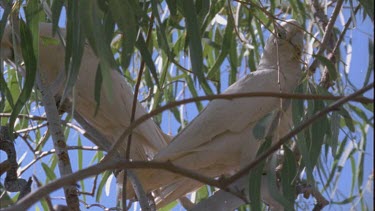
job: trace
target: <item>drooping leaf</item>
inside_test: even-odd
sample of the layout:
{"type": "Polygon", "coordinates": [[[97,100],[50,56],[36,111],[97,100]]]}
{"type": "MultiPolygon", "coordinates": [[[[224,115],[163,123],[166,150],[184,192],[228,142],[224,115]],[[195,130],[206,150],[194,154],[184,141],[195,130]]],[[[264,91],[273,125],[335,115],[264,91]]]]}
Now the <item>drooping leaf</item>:
{"type": "Polygon", "coordinates": [[[133,53],[134,47],[136,42],[137,34],[137,22],[136,17],[134,11],[134,1],[111,0],[109,3],[109,8],[111,12],[113,18],[117,23],[119,28],[122,32],[124,34],[122,44],[123,47],[121,55],[121,60],[123,69],[126,70],[130,63],[130,59],[133,53]]]}
{"type": "MultiPolygon", "coordinates": [[[[251,202],[250,206],[252,211],[253,210],[261,210],[262,204],[260,194],[261,186],[261,182],[263,174],[263,170],[265,165],[265,161],[263,161],[250,171],[249,176],[249,197],[251,202]]],[[[257,157],[263,153],[271,146],[272,142],[272,138],[266,138],[265,142],[262,144],[257,153],[257,157]]]]}
{"type": "Polygon", "coordinates": [[[18,115],[26,103],[29,98],[33,88],[36,75],[37,68],[37,64],[36,57],[34,51],[33,45],[30,45],[30,43],[34,43],[33,41],[33,37],[30,30],[24,21],[21,18],[20,23],[21,49],[25,64],[26,68],[26,74],[24,86],[19,97],[16,102],[13,109],[11,116],[9,120],[10,128],[10,136],[13,137],[13,127],[16,119],[18,115]]]}

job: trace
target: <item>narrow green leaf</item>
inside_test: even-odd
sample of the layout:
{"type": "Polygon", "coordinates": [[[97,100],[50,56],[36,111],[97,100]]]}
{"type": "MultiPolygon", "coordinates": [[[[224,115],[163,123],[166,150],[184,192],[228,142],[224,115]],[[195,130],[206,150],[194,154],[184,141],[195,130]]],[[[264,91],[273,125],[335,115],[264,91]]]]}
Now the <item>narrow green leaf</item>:
{"type": "Polygon", "coordinates": [[[234,36],[232,36],[231,45],[230,43],[229,59],[229,63],[231,68],[229,77],[228,82],[228,86],[229,86],[236,82],[237,78],[237,74],[239,70],[238,65],[239,67],[238,61],[241,61],[241,58],[238,58],[239,56],[237,52],[237,48],[236,37],[234,36]]]}
{"type": "Polygon", "coordinates": [[[205,84],[207,83],[203,72],[203,59],[202,46],[200,32],[200,27],[198,26],[196,10],[194,2],[190,0],[182,0],[184,11],[183,16],[184,14],[185,20],[186,28],[188,39],[190,54],[190,58],[193,72],[198,79],[201,84],[205,84]]]}
{"type": "MultiPolygon", "coordinates": [[[[265,160],[258,165],[250,171],[249,176],[249,197],[251,202],[250,206],[252,211],[253,210],[261,210],[262,205],[260,193],[261,187],[261,183],[263,172],[263,171],[265,164],[265,160]]],[[[265,142],[261,145],[257,153],[257,156],[261,155],[264,152],[271,146],[272,142],[272,138],[266,138],[265,142]]]]}
{"type": "Polygon", "coordinates": [[[166,2],[168,6],[169,10],[171,14],[171,16],[176,16],[177,14],[177,6],[176,1],[178,0],[166,0],[166,2]]]}
{"type": "Polygon", "coordinates": [[[252,132],[253,132],[254,137],[258,140],[261,140],[265,138],[266,134],[266,130],[270,123],[274,118],[274,116],[271,112],[260,119],[255,125],[252,132]]]}
{"type": "Polygon", "coordinates": [[[101,176],[100,182],[98,187],[95,200],[98,202],[100,202],[101,197],[103,190],[103,189],[105,186],[110,175],[112,174],[111,171],[105,171],[101,176]]]}
{"type": "Polygon", "coordinates": [[[119,29],[124,33],[123,41],[122,46],[123,44],[123,49],[121,55],[121,60],[123,69],[126,70],[130,63],[130,59],[133,53],[137,35],[137,21],[135,15],[133,6],[130,4],[134,2],[132,1],[111,0],[109,2],[109,6],[113,19],[117,22],[119,29]]]}
{"type": "Polygon", "coordinates": [[[336,204],[341,205],[348,204],[354,201],[358,196],[354,195],[356,196],[352,196],[345,199],[341,201],[335,202],[336,201],[329,202],[332,204],[336,204]]]}
{"type": "Polygon", "coordinates": [[[297,165],[295,157],[292,151],[288,147],[284,145],[283,147],[284,151],[284,156],[283,167],[281,171],[281,184],[282,190],[284,197],[288,200],[290,204],[293,204],[295,200],[295,179],[297,172],[297,165]]]}
{"type": "Polygon", "coordinates": [[[84,34],[81,28],[81,22],[79,16],[79,1],[69,0],[67,1],[69,6],[67,10],[67,27],[66,42],[65,63],[65,67],[67,74],[67,78],[64,89],[62,97],[60,102],[63,102],[70,93],[77,79],[84,50],[85,40],[84,34]]]}
{"type": "MultiPolygon", "coordinates": [[[[78,169],[80,170],[83,169],[83,154],[82,150],[78,149],[80,150],[77,150],[78,165],[78,169]]],[[[85,190],[85,182],[82,180],[80,180],[81,191],[84,192],[85,190]]],[[[82,142],[80,136],[78,136],[77,145],[78,146],[82,147],[82,142]]],[[[85,202],[86,199],[86,195],[85,194],[82,195],[85,202]]],[[[67,137],[66,135],[65,137],[67,137]]]]}
{"type": "Polygon", "coordinates": [[[209,196],[209,194],[207,186],[204,186],[202,187],[198,190],[196,191],[196,195],[194,203],[196,204],[203,200],[208,198],[209,196]]]}
{"type": "Polygon", "coordinates": [[[178,205],[178,202],[176,201],[174,201],[172,202],[160,209],[157,210],[161,211],[170,211],[178,205]]]}
{"type": "Polygon", "coordinates": [[[155,81],[156,85],[160,88],[160,85],[157,72],[154,61],[152,59],[151,54],[148,49],[144,39],[143,36],[138,36],[138,38],[136,42],[136,46],[139,51],[140,51],[142,58],[145,62],[149,70],[155,81]]]}
{"type": "MultiPolygon", "coordinates": [[[[153,14],[155,18],[156,32],[157,36],[157,40],[158,44],[167,56],[170,61],[174,61],[174,55],[172,55],[172,54],[169,47],[169,43],[167,38],[165,26],[162,22],[160,17],[158,7],[159,1],[153,0],[151,0],[151,6],[153,14]]],[[[177,3],[179,2],[181,1],[177,1],[177,3]]]]}
{"type": "Polygon", "coordinates": [[[315,57],[317,59],[328,69],[330,77],[331,80],[334,81],[337,79],[337,74],[338,74],[335,66],[330,60],[323,56],[317,55],[313,55],[313,57],[315,57]]]}
{"type": "Polygon", "coordinates": [[[106,196],[109,196],[110,194],[110,190],[112,179],[114,178],[114,174],[110,174],[105,184],[105,192],[106,196]]]}
{"type": "MultiPolygon", "coordinates": [[[[190,93],[191,91],[192,97],[198,97],[198,93],[195,87],[194,86],[194,85],[193,81],[189,75],[186,75],[185,80],[186,78],[186,82],[188,86],[190,93]]],[[[203,107],[202,103],[200,102],[202,101],[196,101],[195,103],[198,111],[202,111],[203,107]]]]}
{"type": "Polygon", "coordinates": [[[56,179],[56,176],[53,170],[46,164],[42,162],[42,167],[44,171],[45,172],[47,177],[47,181],[52,181],[56,179]]]}
{"type": "Polygon", "coordinates": [[[221,50],[219,55],[214,64],[208,72],[207,77],[209,79],[216,80],[220,79],[217,76],[217,74],[220,70],[220,66],[221,66],[224,60],[228,54],[231,47],[232,38],[234,29],[234,23],[232,18],[228,14],[227,21],[227,25],[225,29],[223,40],[221,46],[221,50]]]}
{"type": "MultiPolygon", "coordinates": [[[[328,120],[326,116],[320,118],[317,122],[313,123],[311,127],[310,128],[311,140],[312,142],[309,149],[311,165],[315,166],[320,155],[326,134],[329,133],[330,126],[328,120]]],[[[314,104],[314,113],[318,112],[324,108],[325,106],[323,102],[321,101],[315,101],[314,104]]]]}
{"type": "Polygon", "coordinates": [[[54,35],[56,33],[58,28],[58,24],[60,17],[63,5],[64,5],[64,0],[54,0],[52,4],[51,10],[52,12],[52,30],[54,35]]]}
{"type": "Polygon", "coordinates": [[[197,12],[198,17],[197,18],[199,25],[201,25],[208,14],[208,13],[210,10],[211,2],[206,0],[197,0],[196,3],[197,12]]]}
{"type": "Polygon", "coordinates": [[[355,128],[353,120],[351,116],[348,111],[344,108],[342,108],[344,107],[340,108],[339,112],[338,112],[344,119],[346,125],[349,129],[351,132],[355,132],[355,128]]]}
{"type": "Polygon", "coordinates": [[[11,116],[9,120],[9,124],[11,125],[9,132],[11,137],[13,138],[13,129],[15,121],[18,115],[30,97],[35,80],[37,67],[37,63],[32,44],[33,40],[31,32],[25,22],[20,18],[20,27],[21,45],[21,49],[25,64],[26,68],[26,74],[24,86],[19,97],[16,102],[13,109],[11,116]]]}
{"type": "Polygon", "coordinates": [[[364,10],[369,17],[371,18],[372,22],[374,22],[374,1],[372,0],[359,0],[360,4],[363,6],[364,10]]]}
{"type": "MultiPolygon", "coordinates": [[[[268,161],[267,174],[267,184],[268,190],[272,198],[282,205],[283,206],[285,210],[292,211],[294,210],[294,206],[293,200],[291,201],[287,200],[285,197],[279,190],[277,183],[276,171],[273,170],[276,169],[277,165],[277,155],[275,154],[273,155],[272,155],[268,161]]],[[[294,197],[294,191],[290,193],[287,195],[294,197]]]]}
{"type": "Polygon", "coordinates": [[[11,92],[7,85],[6,85],[7,83],[4,78],[3,71],[3,65],[1,65],[0,68],[0,90],[1,94],[4,94],[12,109],[13,111],[14,105],[13,99],[11,93],[11,92]]]}
{"type": "MultiPolygon", "coordinates": [[[[364,82],[363,87],[367,85],[368,84],[370,80],[370,76],[373,74],[374,70],[374,61],[373,59],[369,59],[369,62],[367,71],[364,82]]],[[[368,40],[369,48],[369,58],[374,58],[374,43],[372,39],[370,39],[368,40]]]]}
{"type": "Polygon", "coordinates": [[[103,70],[102,72],[101,67],[99,64],[96,71],[95,81],[95,85],[94,96],[96,104],[94,116],[95,114],[95,117],[97,113],[99,108],[100,104],[101,91],[103,78],[102,76],[103,70]]]}

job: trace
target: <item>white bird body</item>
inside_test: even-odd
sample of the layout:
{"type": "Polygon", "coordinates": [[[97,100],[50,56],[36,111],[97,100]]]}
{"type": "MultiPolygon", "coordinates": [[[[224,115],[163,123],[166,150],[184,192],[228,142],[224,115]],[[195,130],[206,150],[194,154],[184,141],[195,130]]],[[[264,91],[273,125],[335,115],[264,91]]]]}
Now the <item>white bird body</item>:
{"type": "MultiPolygon", "coordinates": [[[[253,129],[256,123],[266,115],[273,111],[281,108],[281,100],[277,98],[263,97],[255,97],[251,98],[240,98],[229,100],[213,100],[208,105],[194,120],[175,137],[170,144],[156,155],[154,161],[169,161],[176,165],[189,169],[209,177],[218,177],[222,175],[230,175],[239,170],[243,165],[248,164],[254,159],[257,151],[262,142],[257,140],[253,134],[253,129]]],[[[239,80],[227,89],[224,94],[252,92],[271,92],[292,93],[298,84],[301,74],[300,55],[303,44],[303,34],[295,20],[290,20],[281,25],[280,31],[282,38],[275,38],[273,34],[268,40],[260,63],[257,70],[239,80]]],[[[200,187],[202,184],[176,174],[160,170],[138,170],[138,175],[146,191],[156,191],[158,207],[164,205],[200,187]]]]}
{"type": "MultiPolygon", "coordinates": [[[[68,97],[74,104],[75,111],[83,117],[89,124],[106,137],[106,139],[112,143],[97,143],[97,145],[105,146],[109,146],[119,138],[123,132],[130,124],[133,96],[132,90],[120,73],[115,70],[108,70],[111,78],[111,83],[103,85],[101,89],[100,105],[96,116],[95,113],[96,103],[94,95],[96,71],[100,61],[88,44],[85,44],[79,72],[76,83],[74,88],[75,96],[69,95],[68,97]]],[[[65,49],[59,40],[58,35],[52,36],[52,24],[48,23],[41,23],[39,26],[39,34],[40,38],[39,45],[39,55],[38,64],[41,72],[47,80],[51,89],[53,89],[56,95],[61,95],[64,87],[65,79],[65,49]],[[44,38],[55,39],[58,44],[49,42],[47,43],[43,41],[44,38]],[[57,77],[63,77],[60,83],[57,77]]],[[[157,152],[168,144],[169,137],[162,132],[151,118],[133,130],[131,153],[130,158],[138,160],[147,160],[152,158],[157,152]]],[[[11,27],[8,25],[5,30],[2,42],[1,56],[11,60],[13,44],[11,38],[11,27]]],[[[147,113],[143,106],[138,101],[135,116],[136,119],[147,113]]],[[[118,151],[121,155],[125,155],[126,143],[126,139],[124,143],[118,151]]],[[[60,29],[61,34],[65,37],[65,30],[60,29]]]]}

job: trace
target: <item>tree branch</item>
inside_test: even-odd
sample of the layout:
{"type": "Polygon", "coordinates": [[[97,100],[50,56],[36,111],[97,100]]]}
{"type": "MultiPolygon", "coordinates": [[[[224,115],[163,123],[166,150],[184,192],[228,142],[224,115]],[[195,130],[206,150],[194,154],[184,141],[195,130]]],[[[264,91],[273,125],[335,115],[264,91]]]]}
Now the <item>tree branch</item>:
{"type": "MultiPolygon", "coordinates": [[[[325,29],[324,35],[321,42],[320,47],[317,52],[316,55],[322,55],[326,48],[326,46],[329,41],[330,40],[334,25],[341,9],[343,2],[343,0],[337,0],[337,2],[333,12],[325,29]]],[[[317,64],[318,66],[318,60],[316,59],[314,59],[308,70],[309,73],[314,73],[314,69],[315,71],[317,64]]]]}
{"type": "MultiPolygon", "coordinates": [[[[42,99],[47,117],[48,127],[51,133],[52,138],[58,161],[59,170],[61,175],[67,175],[72,173],[72,169],[67,148],[63,131],[61,127],[60,119],[54,98],[48,87],[46,86],[47,82],[43,75],[38,71],[36,78],[36,82],[40,91],[42,95],[42,99]]],[[[69,209],[74,211],[79,209],[79,201],[77,191],[74,183],[64,186],[64,193],[66,197],[66,201],[69,209]]]]}

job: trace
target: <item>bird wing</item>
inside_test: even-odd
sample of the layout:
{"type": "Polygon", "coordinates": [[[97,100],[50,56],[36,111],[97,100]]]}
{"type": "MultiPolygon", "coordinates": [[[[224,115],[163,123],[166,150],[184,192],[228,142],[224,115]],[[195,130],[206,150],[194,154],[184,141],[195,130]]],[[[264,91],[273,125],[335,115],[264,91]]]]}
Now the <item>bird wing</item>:
{"type": "MultiPolygon", "coordinates": [[[[282,107],[281,99],[266,97],[253,97],[251,98],[240,98],[229,100],[214,100],[184,129],[176,136],[168,146],[160,151],[154,158],[158,161],[169,161],[176,165],[193,170],[207,176],[213,177],[232,173],[238,169],[243,159],[249,162],[254,158],[259,146],[252,134],[255,123],[272,111],[282,107]]],[[[297,85],[301,74],[300,56],[303,43],[303,34],[295,20],[289,20],[277,27],[278,32],[271,35],[267,42],[259,65],[257,70],[241,79],[228,88],[224,93],[228,94],[250,92],[292,92],[297,85]]],[[[168,172],[155,170],[139,171],[139,177],[147,191],[154,190],[177,182],[182,176],[168,172]]],[[[176,194],[172,197],[181,196],[187,193],[184,188],[176,187],[176,194]]],[[[195,188],[192,184],[190,192],[195,188]]]]}
{"type": "MultiPolygon", "coordinates": [[[[132,110],[133,98],[133,93],[131,88],[120,73],[115,70],[108,70],[110,75],[110,83],[103,84],[101,88],[100,103],[97,113],[95,113],[97,103],[94,96],[96,74],[100,61],[89,45],[85,44],[79,72],[74,90],[75,96],[70,98],[74,103],[74,108],[88,123],[102,134],[106,136],[108,141],[114,142],[118,139],[127,127],[129,127],[132,110]]],[[[159,150],[167,145],[168,141],[165,135],[155,123],[152,119],[149,119],[135,129],[133,135],[132,158],[145,160],[153,157],[159,150]]],[[[41,71],[45,74],[49,82],[53,83],[59,75],[65,78],[65,74],[59,74],[64,71],[65,49],[61,44],[45,44],[40,41],[40,47],[39,62],[41,71]]],[[[57,35],[52,36],[52,25],[49,23],[40,23],[40,37],[54,38],[59,41],[57,35]]],[[[147,113],[143,106],[138,101],[135,115],[135,119],[147,113]]],[[[119,151],[124,154],[126,146],[126,140],[119,151]]],[[[54,94],[61,94],[64,82],[59,88],[59,93],[54,94]]],[[[65,36],[65,30],[61,29],[62,36],[65,36]]]]}
{"type": "MultiPolygon", "coordinates": [[[[230,100],[222,99],[214,100],[182,131],[174,138],[168,147],[160,151],[156,157],[159,160],[174,160],[184,155],[198,150],[203,146],[213,140],[221,134],[228,132],[238,133],[242,131],[250,125],[256,122],[275,108],[279,101],[277,98],[263,97],[253,97],[249,98],[238,98],[230,100]]],[[[235,83],[226,90],[224,94],[242,93],[251,92],[277,92],[282,89],[277,82],[277,70],[272,69],[266,70],[258,70],[248,75],[235,83]]]]}

